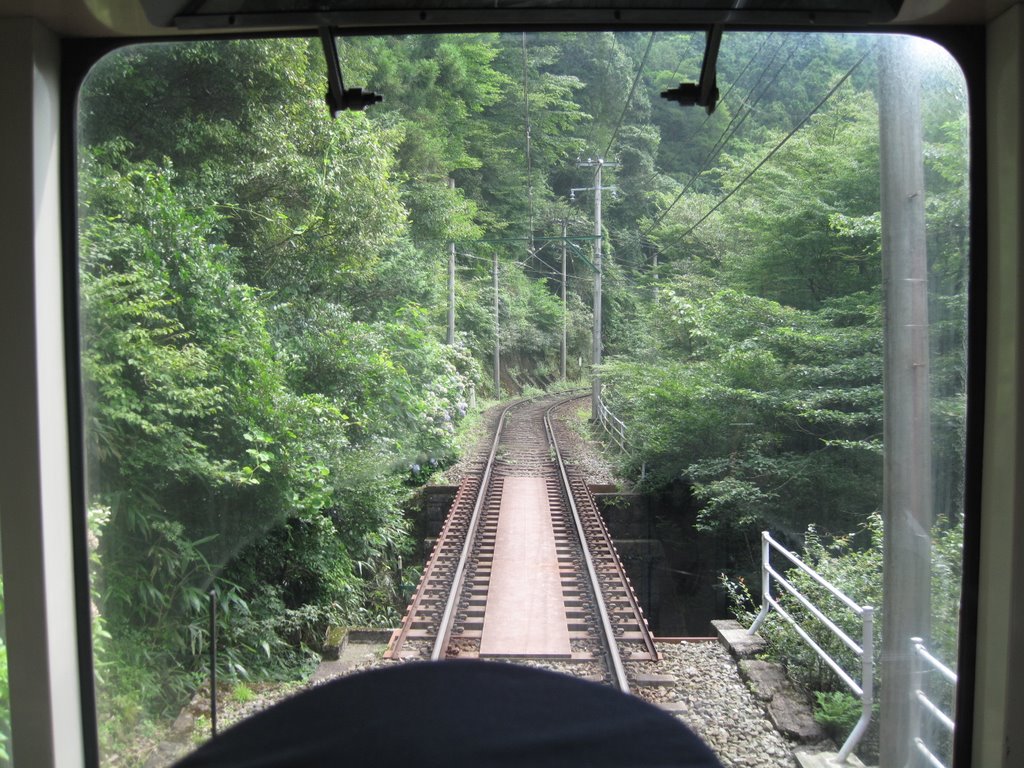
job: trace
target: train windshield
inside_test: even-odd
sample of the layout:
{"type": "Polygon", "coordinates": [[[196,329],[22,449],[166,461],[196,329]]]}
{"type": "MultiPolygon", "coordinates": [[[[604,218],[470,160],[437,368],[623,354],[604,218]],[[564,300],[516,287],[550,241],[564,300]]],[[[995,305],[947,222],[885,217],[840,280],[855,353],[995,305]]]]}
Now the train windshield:
{"type": "Polygon", "coordinates": [[[924,39],[887,35],[728,30],[710,47],[703,31],[475,33],[161,42],[120,48],[96,64],[81,89],[77,143],[80,328],[96,701],[103,766],[169,765],[224,729],[324,680],[413,659],[494,657],[608,682],[614,675],[596,628],[604,606],[630,689],[694,730],[725,765],[791,765],[793,751],[831,741],[833,751],[895,766],[920,753],[948,766],[953,736],[965,492],[969,196],[968,110],[965,78],[947,51],[924,39]],[[559,649],[487,639],[546,621],[496,596],[499,581],[535,587],[561,623],[559,649]],[[592,560],[596,582],[565,573],[592,560]],[[445,548],[479,558],[455,569],[445,548]]]}

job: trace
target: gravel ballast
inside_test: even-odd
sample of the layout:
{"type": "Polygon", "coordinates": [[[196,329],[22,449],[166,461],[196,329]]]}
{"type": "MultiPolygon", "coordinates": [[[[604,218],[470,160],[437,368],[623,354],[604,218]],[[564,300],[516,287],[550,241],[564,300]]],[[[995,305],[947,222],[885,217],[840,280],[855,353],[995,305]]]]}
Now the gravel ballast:
{"type": "MultiPolygon", "coordinates": [[[[742,680],[736,663],[723,646],[713,641],[658,643],[662,661],[626,661],[626,667],[632,679],[646,684],[633,686],[633,694],[663,708],[689,726],[711,747],[726,768],[793,768],[797,765],[792,752],[796,745],[779,733],[767,718],[765,707],[742,680]]],[[[589,425],[580,415],[580,400],[559,408],[556,415],[565,427],[562,438],[568,459],[584,469],[591,485],[623,485],[615,475],[612,462],[601,448],[583,436],[589,425]]],[[[347,655],[336,661],[325,661],[307,685],[317,685],[340,676],[399,662],[382,660],[384,645],[348,645],[347,655]]],[[[251,686],[255,697],[243,703],[226,696],[219,704],[223,726],[253,714],[302,689],[302,684],[251,686]]],[[[548,662],[533,660],[521,662],[580,677],[600,677],[600,668],[591,662],[548,662]]],[[[450,468],[441,482],[457,482],[467,470],[479,451],[468,451],[465,460],[450,468]]],[[[187,751],[186,743],[179,743],[176,752],[187,751]]],[[[486,413],[481,420],[485,424],[494,417],[486,413]]],[[[154,760],[147,765],[167,764],[154,760]]],[[[162,755],[169,757],[166,743],[162,755]]]]}
{"type": "Polygon", "coordinates": [[[696,732],[713,750],[726,768],[793,768],[796,764],[792,755],[793,745],[777,731],[767,719],[763,703],[759,701],[740,678],[736,664],[725,648],[715,641],[658,643],[658,647],[663,657],[660,662],[630,662],[626,665],[631,674],[639,672],[671,677],[675,682],[671,685],[634,687],[634,694],[666,709],[696,732]]]}

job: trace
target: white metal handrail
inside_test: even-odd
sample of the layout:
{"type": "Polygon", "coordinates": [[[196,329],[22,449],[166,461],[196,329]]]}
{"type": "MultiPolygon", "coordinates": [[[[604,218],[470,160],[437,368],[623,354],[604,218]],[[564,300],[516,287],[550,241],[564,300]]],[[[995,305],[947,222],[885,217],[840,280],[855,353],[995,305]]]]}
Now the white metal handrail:
{"type": "Polygon", "coordinates": [[[922,722],[926,713],[943,727],[951,736],[954,732],[955,720],[927,697],[923,690],[923,681],[926,666],[937,672],[950,684],[955,687],[957,682],[957,675],[927,650],[922,639],[914,636],[911,640],[912,674],[912,702],[914,709],[911,721],[911,743],[929,764],[937,768],[949,768],[931,750],[922,737],[922,722]]]}
{"type": "Polygon", "coordinates": [[[867,730],[873,712],[873,607],[858,605],[803,562],[794,554],[785,549],[765,531],[762,535],[762,604],[760,612],[748,631],[751,635],[756,633],[772,608],[792,625],[797,633],[850,689],[862,702],[861,716],[839,751],[838,762],[845,762],[867,730]],[[859,645],[833,621],[829,618],[789,581],[771,565],[771,552],[773,548],[833,595],[862,620],[862,637],[859,645]],[[835,635],[855,654],[861,657],[861,678],[859,683],[827,653],[772,595],[771,582],[773,578],[824,626],[835,635]]]}
{"type": "Polygon", "coordinates": [[[629,444],[626,435],[626,425],[622,420],[615,416],[603,401],[603,399],[598,399],[598,414],[600,423],[617,444],[622,451],[629,451],[629,444]]]}
{"type": "MultiPolygon", "coordinates": [[[[598,420],[606,431],[616,443],[621,451],[628,454],[631,450],[630,442],[626,436],[627,429],[624,422],[613,414],[601,398],[598,398],[598,420]]],[[[644,461],[641,466],[641,478],[646,478],[647,472],[647,465],[644,461]]]]}

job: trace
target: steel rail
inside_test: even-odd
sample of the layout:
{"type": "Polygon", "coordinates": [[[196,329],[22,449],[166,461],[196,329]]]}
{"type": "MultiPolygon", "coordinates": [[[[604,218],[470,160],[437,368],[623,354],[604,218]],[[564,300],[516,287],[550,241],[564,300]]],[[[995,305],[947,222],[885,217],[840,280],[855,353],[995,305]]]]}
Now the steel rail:
{"type": "MultiPolygon", "coordinates": [[[[449,514],[446,518],[434,549],[425,567],[418,586],[411,600],[406,616],[397,634],[391,641],[384,658],[395,658],[397,653],[404,645],[413,629],[412,617],[417,616],[425,602],[429,602],[426,592],[426,587],[438,572],[442,570],[438,555],[442,552],[448,538],[457,536],[453,530],[457,525],[453,514],[449,514]]],[[[480,492],[475,480],[466,478],[460,485],[451,506],[452,511],[459,509],[465,495],[480,492]]]]}
{"type": "Polygon", "coordinates": [[[618,690],[626,693],[630,692],[628,680],[615,637],[597,573],[588,545],[581,518],[575,502],[561,452],[556,439],[551,421],[551,410],[575,398],[568,398],[553,405],[544,412],[544,424],[551,446],[554,450],[559,473],[581,545],[589,581],[599,616],[605,648],[613,683],[618,690]]]}
{"type": "MultiPolygon", "coordinates": [[[[616,554],[614,558],[614,569],[625,589],[625,595],[628,600],[632,613],[637,619],[643,635],[643,641],[647,652],[651,659],[660,659],[661,656],[656,647],[643,617],[643,611],[638,602],[634,591],[629,583],[629,579],[621,560],[616,554]]],[[[597,534],[603,541],[609,551],[614,552],[616,548],[606,524],[598,513],[597,518],[599,522],[597,534]]],[[[552,410],[560,405],[554,404],[552,410]]],[[[563,399],[562,404],[569,401],[563,399]]]]}
{"type": "Polygon", "coordinates": [[[513,407],[529,401],[521,400],[509,404],[502,410],[480,484],[477,492],[477,496],[469,522],[461,553],[442,617],[439,623],[437,636],[431,654],[431,661],[443,659],[454,625],[455,611],[461,596],[466,569],[482,510],[489,491],[490,480],[507,413],[513,407]]]}
{"type": "Polygon", "coordinates": [[[460,599],[465,580],[466,570],[484,504],[490,489],[489,487],[498,447],[505,424],[506,416],[511,409],[549,395],[543,394],[510,403],[502,410],[478,490],[472,514],[468,523],[466,535],[443,614],[439,623],[437,636],[431,654],[431,660],[436,661],[443,658],[454,627],[456,608],[460,599]]]}

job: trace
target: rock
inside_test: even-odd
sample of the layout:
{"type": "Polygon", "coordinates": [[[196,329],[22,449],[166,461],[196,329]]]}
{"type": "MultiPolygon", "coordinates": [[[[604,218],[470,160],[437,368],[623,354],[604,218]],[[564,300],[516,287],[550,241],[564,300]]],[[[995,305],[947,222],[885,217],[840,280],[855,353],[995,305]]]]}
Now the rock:
{"type": "Polygon", "coordinates": [[[837,763],[838,754],[834,752],[819,752],[799,751],[794,752],[794,756],[800,768],[864,768],[863,762],[855,755],[850,755],[845,763],[837,763]]]}
{"type": "Polygon", "coordinates": [[[741,676],[748,684],[750,688],[757,698],[767,702],[772,700],[776,693],[789,685],[786,675],[782,666],[776,663],[749,659],[739,660],[739,668],[741,676]]]}
{"type": "Polygon", "coordinates": [[[333,661],[338,659],[348,639],[348,633],[345,627],[329,626],[326,632],[325,638],[321,654],[323,659],[333,661]]]}
{"type": "Polygon", "coordinates": [[[350,628],[347,633],[347,642],[352,644],[373,645],[387,645],[396,630],[383,628],[350,628]]]}
{"type": "Polygon", "coordinates": [[[772,724],[782,733],[803,743],[815,743],[825,740],[827,736],[822,726],[815,721],[808,701],[789,687],[776,693],[772,700],[768,705],[767,712],[772,724]]]}
{"type": "Polygon", "coordinates": [[[762,652],[766,646],[765,641],[757,634],[751,635],[737,622],[733,620],[716,620],[711,622],[716,631],[720,643],[728,649],[731,655],[738,659],[751,658],[762,652]]]}
{"type": "Polygon", "coordinates": [[[665,711],[672,713],[686,713],[689,709],[688,705],[684,702],[680,701],[675,701],[673,702],[661,702],[658,706],[665,711]]]}
{"type": "Polygon", "coordinates": [[[671,675],[648,673],[638,673],[633,676],[633,681],[635,685],[643,687],[649,687],[660,686],[667,687],[674,686],[677,682],[675,678],[671,675]]]}
{"type": "Polygon", "coordinates": [[[171,732],[175,739],[179,741],[190,736],[195,724],[195,717],[189,709],[185,707],[180,713],[172,725],[171,732]]]}

